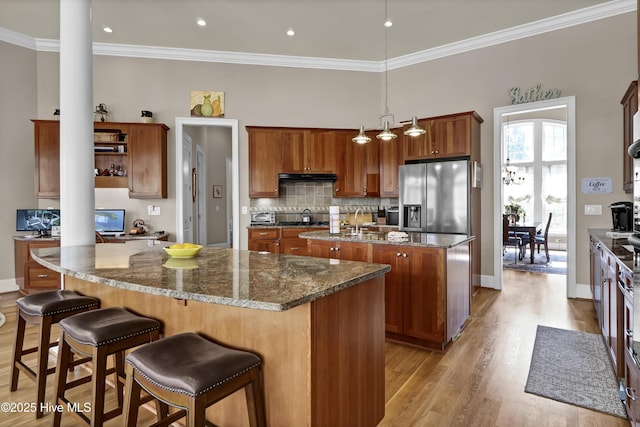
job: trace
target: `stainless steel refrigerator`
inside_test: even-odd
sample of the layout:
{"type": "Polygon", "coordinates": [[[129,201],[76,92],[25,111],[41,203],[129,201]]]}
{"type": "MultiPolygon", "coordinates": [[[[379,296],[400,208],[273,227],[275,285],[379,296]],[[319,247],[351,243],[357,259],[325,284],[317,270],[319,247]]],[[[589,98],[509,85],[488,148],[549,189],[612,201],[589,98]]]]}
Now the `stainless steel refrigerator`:
{"type": "Polygon", "coordinates": [[[432,161],[425,163],[421,163],[399,166],[399,230],[406,231],[436,233],[459,234],[470,235],[470,161],[466,159],[457,160],[432,161]]]}

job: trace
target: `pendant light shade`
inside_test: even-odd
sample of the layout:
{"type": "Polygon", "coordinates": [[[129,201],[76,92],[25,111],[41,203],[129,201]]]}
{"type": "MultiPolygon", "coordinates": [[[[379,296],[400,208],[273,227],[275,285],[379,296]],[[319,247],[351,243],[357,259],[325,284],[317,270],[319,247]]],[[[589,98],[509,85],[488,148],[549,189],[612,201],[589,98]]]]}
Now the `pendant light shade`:
{"type": "Polygon", "coordinates": [[[404,131],[404,135],[410,136],[413,137],[425,134],[426,130],[419,127],[417,121],[417,117],[413,116],[411,125],[408,129],[404,131]]]}
{"type": "Polygon", "coordinates": [[[389,141],[389,140],[397,138],[397,135],[392,132],[391,131],[389,125],[389,121],[385,121],[385,123],[383,131],[377,135],[376,136],[377,139],[380,139],[384,141],[389,141]]]}
{"type": "Polygon", "coordinates": [[[352,139],[352,141],[359,144],[363,144],[367,143],[371,141],[371,138],[366,135],[364,130],[364,126],[361,126],[358,135],[352,139]]]}

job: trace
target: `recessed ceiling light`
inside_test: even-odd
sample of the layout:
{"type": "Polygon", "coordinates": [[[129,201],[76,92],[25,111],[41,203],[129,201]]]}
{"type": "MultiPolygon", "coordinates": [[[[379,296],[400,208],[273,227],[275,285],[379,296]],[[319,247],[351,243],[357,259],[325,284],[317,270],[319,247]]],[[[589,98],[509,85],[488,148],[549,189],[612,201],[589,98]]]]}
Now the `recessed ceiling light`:
{"type": "Polygon", "coordinates": [[[104,32],[108,33],[112,33],[113,31],[111,27],[105,26],[103,29],[104,32]]]}
{"type": "Polygon", "coordinates": [[[292,29],[288,29],[286,34],[291,37],[295,35],[295,31],[292,29]]]}
{"type": "Polygon", "coordinates": [[[384,26],[387,27],[391,27],[393,24],[391,20],[388,20],[384,22],[384,26]]]}
{"type": "Polygon", "coordinates": [[[200,18],[198,18],[197,23],[197,25],[202,26],[206,26],[206,21],[204,19],[200,18]]]}

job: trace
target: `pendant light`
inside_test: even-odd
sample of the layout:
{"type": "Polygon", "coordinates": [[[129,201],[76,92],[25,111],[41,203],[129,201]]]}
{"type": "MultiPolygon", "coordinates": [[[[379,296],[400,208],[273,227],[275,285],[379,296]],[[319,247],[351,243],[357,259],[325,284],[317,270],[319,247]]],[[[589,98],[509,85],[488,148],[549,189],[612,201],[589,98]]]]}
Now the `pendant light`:
{"type": "Polygon", "coordinates": [[[404,131],[404,135],[405,135],[413,137],[425,134],[426,130],[419,127],[417,121],[417,117],[413,116],[412,120],[411,125],[408,129],[404,131]]]}
{"type": "Polygon", "coordinates": [[[358,135],[352,139],[352,141],[359,144],[363,144],[367,143],[371,141],[371,138],[365,134],[364,126],[361,126],[358,135]]]}

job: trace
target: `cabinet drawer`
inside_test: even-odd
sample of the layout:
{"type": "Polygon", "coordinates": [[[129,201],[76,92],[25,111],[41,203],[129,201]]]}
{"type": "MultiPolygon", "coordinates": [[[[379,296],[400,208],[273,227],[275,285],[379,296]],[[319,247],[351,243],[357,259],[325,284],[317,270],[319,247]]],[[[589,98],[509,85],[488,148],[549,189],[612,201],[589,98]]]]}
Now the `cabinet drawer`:
{"type": "Polygon", "coordinates": [[[271,229],[249,229],[249,239],[279,239],[279,230],[275,228],[271,229]]]}
{"type": "Polygon", "coordinates": [[[61,281],[60,274],[39,265],[27,265],[28,288],[43,288],[56,289],[60,288],[60,283],[61,281]]]}
{"type": "Polygon", "coordinates": [[[291,238],[281,240],[282,248],[282,253],[287,254],[293,255],[308,256],[307,243],[307,239],[291,238]]]}

